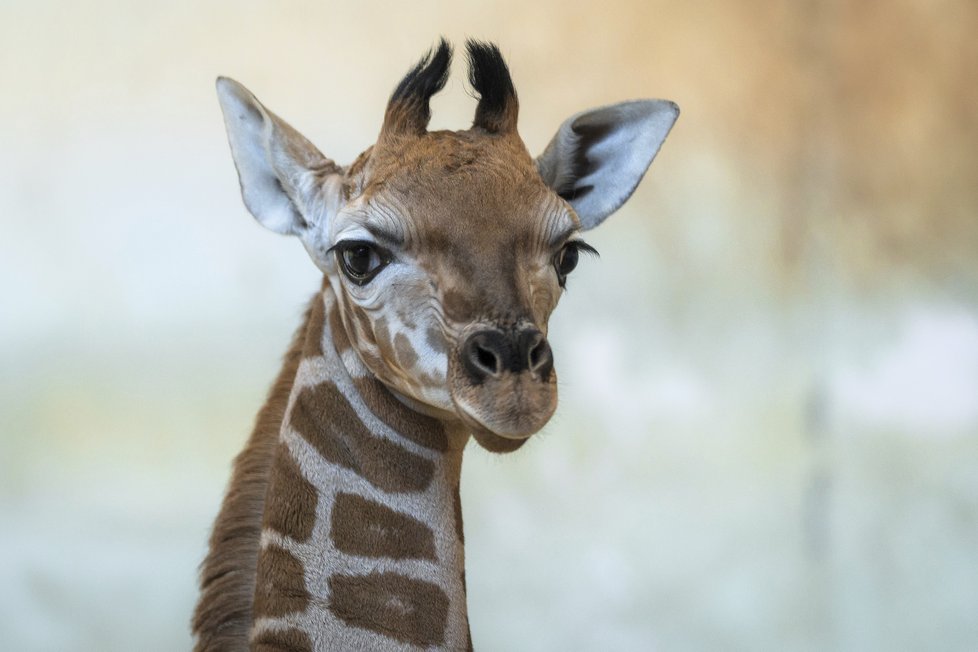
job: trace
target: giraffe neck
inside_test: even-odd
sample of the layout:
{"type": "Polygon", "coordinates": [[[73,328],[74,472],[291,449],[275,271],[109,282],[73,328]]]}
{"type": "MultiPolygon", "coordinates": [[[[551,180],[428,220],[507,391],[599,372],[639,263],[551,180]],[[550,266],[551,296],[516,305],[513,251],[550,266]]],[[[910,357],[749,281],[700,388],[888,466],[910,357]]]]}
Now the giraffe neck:
{"type": "Polygon", "coordinates": [[[304,345],[269,469],[257,562],[251,638],[253,649],[358,649],[469,648],[470,642],[465,600],[464,557],[459,488],[463,448],[469,436],[460,429],[409,409],[367,371],[346,338],[332,290],[326,285],[310,314],[304,345]]]}

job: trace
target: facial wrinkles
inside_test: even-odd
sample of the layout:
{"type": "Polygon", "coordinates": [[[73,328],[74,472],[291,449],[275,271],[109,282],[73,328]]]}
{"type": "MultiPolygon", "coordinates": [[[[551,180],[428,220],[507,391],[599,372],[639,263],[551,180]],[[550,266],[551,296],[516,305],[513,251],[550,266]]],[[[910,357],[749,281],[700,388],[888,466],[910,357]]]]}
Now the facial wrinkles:
{"type": "Polygon", "coordinates": [[[480,238],[464,235],[454,244],[448,241],[448,234],[439,231],[433,240],[436,244],[444,240],[434,256],[424,262],[431,275],[438,278],[447,319],[458,329],[475,320],[506,325],[518,320],[532,322],[542,330],[561,292],[553,268],[553,255],[575,226],[574,221],[558,199],[545,198],[539,210],[514,216],[506,215],[494,216],[504,224],[496,227],[503,238],[493,238],[498,242],[489,248],[480,238]]]}
{"type": "Polygon", "coordinates": [[[570,206],[555,195],[549,194],[542,212],[545,217],[544,222],[544,237],[548,246],[554,245],[563,236],[568,236],[580,230],[581,226],[579,218],[570,206]]]}
{"type": "Polygon", "coordinates": [[[341,240],[346,239],[364,239],[369,233],[364,226],[369,214],[369,208],[363,198],[359,197],[347,204],[327,226],[328,233],[327,240],[328,246],[331,247],[341,240]]]}
{"type": "Polygon", "coordinates": [[[410,250],[415,234],[407,207],[393,194],[377,193],[369,201],[370,210],[367,223],[397,236],[399,248],[403,251],[410,250]]]}
{"type": "Polygon", "coordinates": [[[433,294],[432,285],[410,251],[415,230],[402,202],[390,194],[378,192],[353,201],[334,226],[332,240],[363,239],[389,250],[394,259],[374,280],[363,286],[356,286],[334,276],[333,286],[339,297],[343,319],[356,341],[363,361],[380,379],[409,396],[440,407],[448,407],[450,403],[445,387],[447,368],[446,347],[433,340],[431,334],[444,330],[441,312],[433,294]]]}
{"type": "Polygon", "coordinates": [[[572,211],[568,210],[562,201],[550,195],[542,211],[543,218],[538,251],[546,252],[542,262],[526,272],[529,280],[527,285],[529,302],[541,331],[546,335],[548,318],[559,300],[561,292],[553,267],[553,256],[568,238],[579,229],[579,221],[572,211]]]}

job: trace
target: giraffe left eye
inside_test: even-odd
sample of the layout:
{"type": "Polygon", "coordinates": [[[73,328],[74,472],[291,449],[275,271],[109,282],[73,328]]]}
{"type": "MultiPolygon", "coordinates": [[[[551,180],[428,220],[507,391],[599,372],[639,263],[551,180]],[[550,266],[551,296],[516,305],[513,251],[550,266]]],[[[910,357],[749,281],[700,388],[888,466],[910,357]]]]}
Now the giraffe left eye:
{"type": "Polygon", "coordinates": [[[348,241],[340,243],[335,247],[340,268],[351,282],[357,285],[364,285],[370,282],[390,261],[389,253],[379,249],[372,243],[364,241],[348,241]]]}

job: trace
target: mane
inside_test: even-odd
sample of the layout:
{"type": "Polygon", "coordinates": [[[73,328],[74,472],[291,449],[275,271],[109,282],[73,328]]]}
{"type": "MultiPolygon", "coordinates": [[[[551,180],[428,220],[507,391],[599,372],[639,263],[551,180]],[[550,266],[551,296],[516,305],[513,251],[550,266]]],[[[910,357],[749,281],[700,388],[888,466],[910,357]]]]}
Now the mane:
{"type": "Polygon", "coordinates": [[[229,486],[209,541],[209,552],[200,567],[200,596],[192,620],[192,629],[196,637],[195,652],[205,652],[247,649],[249,631],[251,626],[258,554],[268,476],[288,400],[303,352],[307,335],[322,314],[322,302],[318,292],[311,301],[286,353],[281,370],[270,390],[265,404],[258,414],[254,428],[244,450],[236,457],[229,486]]]}

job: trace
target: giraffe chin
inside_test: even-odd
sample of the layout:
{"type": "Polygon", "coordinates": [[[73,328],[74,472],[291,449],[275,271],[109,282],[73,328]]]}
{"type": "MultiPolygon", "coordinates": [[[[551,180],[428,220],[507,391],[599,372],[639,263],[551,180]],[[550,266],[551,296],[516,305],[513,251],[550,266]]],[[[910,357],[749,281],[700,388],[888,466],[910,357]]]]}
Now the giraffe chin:
{"type": "MultiPolygon", "coordinates": [[[[519,448],[548,422],[557,407],[556,383],[541,383],[534,381],[535,387],[521,387],[525,391],[514,393],[524,399],[517,402],[513,401],[514,392],[499,393],[490,391],[481,395],[476,388],[468,387],[464,393],[473,398],[505,396],[500,406],[498,401],[489,401],[489,407],[477,408],[467,400],[462,399],[453,392],[452,399],[460,419],[481,446],[491,452],[502,453],[514,451],[519,448]]],[[[482,386],[484,392],[490,388],[482,386]]]]}
{"type": "Polygon", "coordinates": [[[495,453],[507,453],[512,452],[520,448],[529,440],[529,436],[519,439],[503,437],[481,428],[475,428],[470,426],[473,436],[480,446],[489,451],[495,453]]]}

